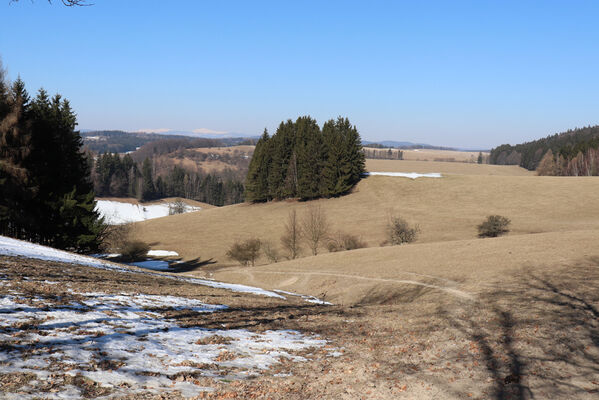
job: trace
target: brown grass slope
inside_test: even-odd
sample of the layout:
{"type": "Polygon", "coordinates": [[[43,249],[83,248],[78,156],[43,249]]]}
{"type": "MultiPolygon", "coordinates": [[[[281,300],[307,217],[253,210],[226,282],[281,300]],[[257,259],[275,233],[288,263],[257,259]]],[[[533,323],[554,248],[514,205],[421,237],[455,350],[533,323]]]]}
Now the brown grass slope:
{"type": "Polygon", "coordinates": [[[518,166],[479,164],[461,162],[422,161],[409,159],[403,160],[390,160],[368,159],[366,165],[368,171],[377,172],[407,172],[430,173],[440,172],[446,174],[473,175],[491,175],[514,176],[531,176],[536,174],[532,172],[518,166]]]}
{"type": "Polygon", "coordinates": [[[352,305],[357,304],[383,304],[408,301],[414,292],[441,302],[452,300],[475,301],[482,294],[500,288],[505,282],[533,272],[552,273],[565,267],[574,268],[580,262],[599,257],[599,249],[595,245],[599,239],[599,230],[556,232],[485,239],[477,239],[415,244],[378,248],[370,248],[344,252],[326,254],[251,268],[231,267],[215,271],[212,276],[218,280],[233,281],[273,289],[278,289],[322,297],[336,304],[352,305]]]}
{"type": "MultiPolygon", "coordinates": [[[[448,175],[440,179],[423,178],[414,180],[396,177],[375,176],[362,180],[351,194],[343,197],[306,202],[285,201],[260,204],[242,204],[146,221],[135,225],[138,238],[152,244],[153,248],[176,251],[186,259],[211,259],[221,265],[232,265],[225,255],[233,240],[257,237],[279,246],[288,212],[295,209],[301,217],[312,204],[321,205],[334,229],[358,235],[371,247],[377,247],[384,241],[387,216],[392,210],[412,223],[419,224],[422,232],[417,242],[425,243],[472,239],[477,237],[476,227],[488,214],[500,214],[512,219],[512,235],[594,229],[599,228],[599,215],[595,202],[599,193],[599,180],[593,178],[516,176],[448,175]]],[[[302,255],[309,255],[306,247],[302,255]]],[[[267,263],[264,258],[257,263],[267,263]]]]}

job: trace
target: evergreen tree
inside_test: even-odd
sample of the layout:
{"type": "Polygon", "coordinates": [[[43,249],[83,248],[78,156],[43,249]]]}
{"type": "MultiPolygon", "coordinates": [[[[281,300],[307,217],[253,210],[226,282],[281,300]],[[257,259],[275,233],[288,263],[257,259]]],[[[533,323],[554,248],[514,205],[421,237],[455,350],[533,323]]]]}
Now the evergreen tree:
{"type": "Polygon", "coordinates": [[[281,123],[275,133],[271,138],[265,133],[257,144],[246,181],[246,201],[261,201],[294,197],[305,200],[321,197],[337,196],[348,192],[360,179],[365,170],[365,159],[358,130],[348,120],[340,117],[335,121],[328,121],[323,127],[322,133],[315,119],[307,117],[300,117],[294,122],[290,120],[281,123]]]}
{"type": "Polygon", "coordinates": [[[146,158],[143,163],[142,168],[142,180],[141,199],[145,201],[153,199],[155,196],[155,189],[154,185],[152,168],[152,164],[149,158],[146,158]]]}
{"type": "Polygon", "coordinates": [[[305,200],[316,198],[321,196],[320,186],[321,174],[326,155],[319,126],[315,120],[309,117],[299,117],[296,122],[296,136],[295,151],[297,155],[297,189],[295,193],[290,193],[292,197],[298,197],[305,200]]]}
{"type": "Polygon", "coordinates": [[[3,195],[0,201],[0,233],[56,247],[81,251],[96,250],[103,225],[95,209],[94,193],[90,177],[89,161],[81,149],[82,142],[79,133],[75,131],[76,118],[68,102],[57,95],[50,99],[45,91],[40,90],[34,101],[30,101],[22,79],[17,79],[7,93],[5,82],[0,88],[0,169],[0,180],[3,195]]]}
{"type": "Polygon", "coordinates": [[[263,134],[256,144],[251,162],[250,163],[245,185],[245,197],[247,201],[257,202],[262,201],[266,201],[269,199],[268,180],[269,171],[272,160],[271,155],[269,152],[269,136],[267,130],[265,129],[263,134]]]}
{"type": "Polygon", "coordinates": [[[57,95],[50,99],[42,88],[31,105],[32,141],[29,169],[38,189],[34,202],[36,206],[34,212],[38,222],[34,240],[48,245],[65,249],[75,249],[79,251],[92,251],[98,247],[98,238],[103,228],[99,215],[95,210],[95,198],[90,177],[89,163],[81,149],[82,141],[79,132],[75,131],[76,119],[68,101],[57,95]]]}
{"type": "Polygon", "coordinates": [[[26,166],[27,158],[30,153],[30,134],[28,130],[27,118],[29,103],[29,97],[20,78],[9,88],[4,79],[3,72],[0,67],[0,185],[2,189],[0,199],[0,234],[18,238],[26,238],[36,220],[28,212],[35,190],[30,178],[30,174],[26,166]]]}

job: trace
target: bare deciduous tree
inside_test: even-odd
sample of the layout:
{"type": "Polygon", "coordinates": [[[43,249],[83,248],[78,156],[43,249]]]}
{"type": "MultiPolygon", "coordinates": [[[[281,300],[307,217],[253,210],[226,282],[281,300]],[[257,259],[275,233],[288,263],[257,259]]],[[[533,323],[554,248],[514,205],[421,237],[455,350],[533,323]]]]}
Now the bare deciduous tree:
{"type": "Polygon", "coordinates": [[[284,248],[287,252],[287,259],[294,259],[298,257],[300,250],[300,242],[302,234],[300,226],[297,217],[296,209],[289,212],[288,219],[285,225],[285,232],[281,238],[281,242],[284,248]]]}
{"type": "Polygon", "coordinates": [[[328,236],[329,230],[329,225],[325,214],[320,206],[310,206],[308,209],[306,214],[302,220],[302,225],[304,237],[308,243],[313,255],[318,255],[318,249],[328,236]]]}
{"type": "Polygon", "coordinates": [[[264,241],[262,244],[262,249],[264,254],[271,263],[276,263],[279,261],[280,257],[278,249],[269,241],[264,241]]]}

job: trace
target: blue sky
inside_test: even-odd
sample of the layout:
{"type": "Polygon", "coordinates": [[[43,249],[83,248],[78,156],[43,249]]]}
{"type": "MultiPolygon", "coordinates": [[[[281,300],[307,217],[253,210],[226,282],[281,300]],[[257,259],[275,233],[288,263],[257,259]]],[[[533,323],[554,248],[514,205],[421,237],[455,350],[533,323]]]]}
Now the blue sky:
{"type": "Polygon", "coordinates": [[[57,0],[51,6],[44,0],[13,2],[0,0],[0,56],[12,80],[20,73],[32,93],[40,87],[67,96],[78,115],[80,129],[154,129],[197,130],[259,134],[266,126],[272,133],[281,120],[309,114],[321,123],[338,115],[347,116],[367,140],[400,140],[473,148],[488,148],[504,143],[519,143],[579,126],[599,125],[599,1],[358,1],[244,1],[96,0],[94,7],[66,8],[57,0]]]}

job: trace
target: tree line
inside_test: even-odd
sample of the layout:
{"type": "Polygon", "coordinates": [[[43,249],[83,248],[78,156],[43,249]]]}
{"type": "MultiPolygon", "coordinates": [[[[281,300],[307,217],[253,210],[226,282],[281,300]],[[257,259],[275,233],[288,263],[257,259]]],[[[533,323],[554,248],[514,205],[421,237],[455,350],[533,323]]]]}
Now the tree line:
{"type": "Polygon", "coordinates": [[[549,151],[556,165],[553,174],[564,175],[589,174],[594,176],[598,173],[592,173],[591,161],[595,150],[599,149],[599,126],[591,126],[583,128],[578,128],[537,140],[516,145],[505,144],[492,149],[489,158],[490,164],[507,165],[519,165],[529,170],[536,170],[549,151]],[[585,173],[581,173],[584,169],[585,173]]]}
{"type": "Polygon", "coordinates": [[[51,97],[41,88],[35,98],[31,99],[21,78],[12,83],[8,82],[0,68],[0,234],[59,248],[81,251],[91,251],[97,249],[104,226],[95,209],[95,199],[90,174],[89,160],[81,150],[82,143],[79,132],[75,131],[76,117],[68,101],[57,94],[51,97]]]}
{"type": "Polygon", "coordinates": [[[245,201],[257,202],[288,198],[298,198],[304,200],[317,198],[338,196],[347,193],[360,179],[365,170],[365,159],[360,136],[355,126],[351,125],[347,118],[326,121],[321,130],[316,121],[308,116],[302,116],[295,121],[289,120],[281,123],[272,137],[265,131],[257,143],[250,163],[245,185],[245,201]]]}
{"type": "Polygon", "coordinates": [[[380,159],[399,160],[403,160],[403,151],[398,149],[394,150],[390,148],[383,150],[379,150],[371,148],[364,148],[364,153],[366,158],[371,159],[380,159]]]}
{"type": "Polygon", "coordinates": [[[95,158],[92,177],[96,195],[103,197],[133,197],[143,201],[147,201],[167,197],[181,197],[195,200],[218,206],[238,203],[243,201],[243,183],[234,177],[235,174],[218,173],[205,173],[187,170],[176,165],[167,170],[158,170],[154,158],[146,157],[142,163],[136,162],[130,154],[121,155],[117,154],[105,153],[95,158]]]}

